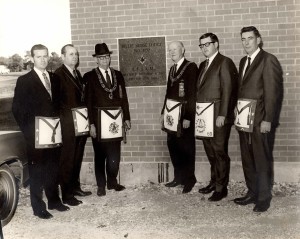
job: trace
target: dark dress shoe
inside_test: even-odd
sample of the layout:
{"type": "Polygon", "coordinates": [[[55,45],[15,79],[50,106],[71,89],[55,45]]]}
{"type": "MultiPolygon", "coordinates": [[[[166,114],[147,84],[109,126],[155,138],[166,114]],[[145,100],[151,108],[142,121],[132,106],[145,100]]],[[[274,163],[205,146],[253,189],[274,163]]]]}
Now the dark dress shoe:
{"type": "Polygon", "coordinates": [[[83,203],[82,202],[82,201],[77,199],[74,197],[70,198],[62,201],[64,202],[62,203],[72,206],[77,206],[83,203]]]}
{"type": "Polygon", "coordinates": [[[253,196],[246,195],[246,196],[238,198],[236,198],[232,201],[235,201],[233,202],[239,205],[243,205],[242,206],[250,204],[257,202],[256,201],[255,197],[253,196]]]}
{"type": "Polygon", "coordinates": [[[107,189],[110,190],[114,189],[116,191],[121,191],[126,189],[125,186],[118,184],[111,186],[107,186],[107,189]]]}
{"type": "Polygon", "coordinates": [[[170,182],[165,184],[166,187],[175,187],[181,184],[181,183],[174,180],[170,182]]]}
{"type": "Polygon", "coordinates": [[[106,194],[105,188],[99,187],[98,187],[97,191],[97,195],[100,196],[105,196],[106,194]]]}
{"type": "Polygon", "coordinates": [[[255,212],[263,212],[267,211],[270,206],[270,199],[262,201],[257,201],[257,202],[253,210],[255,212]]]}
{"type": "Polygon", "coordinates": [[[79,188],[79,189],[74,190],[73,194],[76,196],[88,196],[92,194],[92,192],[90,191],[83,191],[83,190],[79,188]]]}
{"type": "Polygon", "coordinates": [[[67,206],[61,203],[57,203],[59,204],[49,205],[48,204],[48,209],[50,210],[54,210],[54,209],[61,212],[70,210],[71,209],[67,206]]]}
{"type": "Polygon", "coordinates": [[[210,201],[219,201],[226,197],[227,197],[228,191],[229,190],[225,189],[220,192],[215,191],[212,195],[212,196],[207,199],[210,201]]]}
{"type": "Polygon", "coordinates": [[[214,185],[210,184],[209,185],[203,188],[199,189],[199,193],[206,194],[208,194],[214,191],[216,190],[214,189],[216,189],[214,185]]]}
{"type": "Polygon", "coordinates": [[[42,219],[49,219],[53,217],[52,213],[51,215],[47,210],[42,210],[40,211],[34,212],[34,215],[42,219]]]}
{"type": "Polygon", "coordinates": [[[185,184],[182,192],[184,194],[191,192],[194,186],[193,184],[187,184],[186,186],[185,184]]]}
{"type": "Polygon", "coordinates": [[[196,179],[191,179],[193,180],[190,180],[185,184],[182,192],[183,194],[188,193],[192,190],[196,182],[196,179]]]}

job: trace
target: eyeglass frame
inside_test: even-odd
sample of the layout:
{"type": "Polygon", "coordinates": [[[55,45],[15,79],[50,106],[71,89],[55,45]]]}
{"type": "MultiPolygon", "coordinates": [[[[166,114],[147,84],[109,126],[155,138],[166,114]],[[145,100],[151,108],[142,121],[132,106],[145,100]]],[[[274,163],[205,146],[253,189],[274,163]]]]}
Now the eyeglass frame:
{"type": "Polygon", "coordinates": [[[104,56],[96,56],[97,59],[102,60],[106,60],[110,59],[110,55],[106,55],[104,56]]]}
{"type": "Polygon", "coordinates": [[[211,43],[216,43],[214,42],[207,42],[203,44],[199,44],[199,46],[202,50],[203,49],[205,45],[206,48],[210,46],[211,43]]]}

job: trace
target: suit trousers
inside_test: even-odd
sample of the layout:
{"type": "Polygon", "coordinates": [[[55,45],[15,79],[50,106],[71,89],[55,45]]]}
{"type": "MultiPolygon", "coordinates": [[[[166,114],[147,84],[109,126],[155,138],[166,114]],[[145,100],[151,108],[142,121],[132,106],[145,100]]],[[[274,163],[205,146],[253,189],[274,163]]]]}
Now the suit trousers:
{"type": "Polygon", "coordinates": [[[184,129],[183,135],[179,137],[175,134],[168,133],[167,138],[167,143],[172,164],[174,168],[174,181],[178,182],[185,185],[189,183],[196,183],[195,170],[195,140],[192,129],[184,129]]]}
{"type": "Polygon", "coordinates": [[[260,133],[260,127],[254,127],[252,133],[243,132],[239,131],[240,144],[242,161],[243,169],[246,183],[248,190],[248,195],[256,197],[258,201],[269,200],[272,198],[271,189],[272,191],[273,177],[273,163],[272,146],[273,130],[269,133],[260,133]]]}
{"type": "Polygon", "coordinates": [[[81,166],[83,158],[84,150],[87,138],[87,136],[76,136],[75,138],[74,131],[68,131],[64,130],[63,133],[63,144],[61,153],[60,164],[60,170],[59,175],[61,188],[62,192],[62,196],[63,200],[65,200],[74,197],[73,193],[75,189],[80,189],[80,174],[81,166]]]}
{"type": "Polygon", "coordinates": [[[119,170],[121,151],[121,141],[100,142],[96,139],[92,138],[92,141],[95,155],[94,158],[95,173],[97,185],[99,187],[105,188],[107,182],[107,187],[111,187],[117,184],[117,177],[119,170]]]}
{"type": "Polygon", "coordinates": [[[216,186],[216,192],[220,192],[227,187],[229,181],[230,165],[230,158],[228,154],[228,143],[230,135],[231,129],[232,124],[226,124],[222,127],[215,127],[214,132],[214,137],[212,138],[203,139],[203,143],[206,154],[210,163],[211,169],[211,179],[210,183],[216,186]]]}
{"type": "Polygon", "coordinates": [[[58,191],[58,176],[59,160],[59,156],[60,148],[55,148],[51,149],[35,149],[40,150],[39,154],[43,157],[37,160],[34,160],[34,163],[29,162],[29,174],[30,194],[31,204],[34,212],[39,212],[42,210],[46,210],[46,205],[43,199],[43,189],[48,201],[48,205],[54,205],[61,202],[58,191]]]}

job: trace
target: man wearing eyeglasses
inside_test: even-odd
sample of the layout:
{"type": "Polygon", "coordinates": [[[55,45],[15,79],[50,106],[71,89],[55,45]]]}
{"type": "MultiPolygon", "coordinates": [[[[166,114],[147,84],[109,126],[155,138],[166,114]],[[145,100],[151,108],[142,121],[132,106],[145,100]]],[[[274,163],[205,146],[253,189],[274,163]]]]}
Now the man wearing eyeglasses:
{"type": "Polygon", "coordinates": [[[117,177],[119,169],[120,160],[121,142],[122,138],[120,134],[122,130],[127,130],[131,128],[129,106],[125,85],[125,82],[122,73],[110,67],[111,57],[112,51],[110,51],[105,43],[96,44],[94,57],[96,57],[98,67],[86,73],[83,78],[86,83],[87,81],[86,92],[86,100],[90,123],[90,137],[91,135],[95,155],[94,159],[96,180],[98,188],[97,193],[98,196],[102,196],[106,195],[106,184],[108,190],[122,191],[126,188],[117,182],[117,177]],[[117,121],[121,118],[121,122],[117,121]],[[121,137],[115,137],[119,135],[121,137]]]}
{"type": "Polygon", "coordinates": [[[239,67],[239,78],[238,99],[248,99],[256,101],[256,107],[254,111],[254,119],[252,132],[239,131],[242,162],[245,179],[248,190],[247,194],[242,197],[234,199],[234,202],[239,205],[246,205],[254,203],[255,205],[253,209],[254,212],[262,212],[267,211],[270,206],[272,195],[271,193],[273,181],[273,156],[272,154],[275,129],[278,125],[278,121],[282,99],[283,89],[283,84],[282,69],[279,62],[275,56],[267,52],[262,49],[263,42],[259,31],[253,26],[242,28],[240,33],[243,47],[247,55],[241,59],[239,67]]]}
{"type": "Polygon", "coordinates": [[[203,124],[213,124],[213,129],[212,134],[204,137],[199,137],[202,139],[205,151],[211,166],[211,177],[210,182],[206,187],[199,189],[199,193],[207,194],[214,192],[208,199],[210,201],[219,201],[226,197],[228,192],[227,187],[229,179],[230,163],[230,158],[228,154],[228,142],[234,117],[233,113],[236,100],[237,79],[238,75],[237,70],[233,62],[230,58],[226,57],[219,53],[219,41],[217,36],[212,33],[206,33],[200,37],[199,41],[200,43],[199,47],[206,58],[199,66],[199,72],[197,84],[197,104],[205,104],[209,103],[213,109],[213,115],[208,116],[207,122],[203,121],[203,124]]]}

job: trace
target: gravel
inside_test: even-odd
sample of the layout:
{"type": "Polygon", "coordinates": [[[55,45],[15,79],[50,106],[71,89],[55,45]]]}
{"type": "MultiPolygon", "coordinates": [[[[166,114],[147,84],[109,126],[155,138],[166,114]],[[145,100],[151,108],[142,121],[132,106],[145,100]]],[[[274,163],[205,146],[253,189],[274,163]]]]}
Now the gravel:
{"type": "Polygon", "coordinates": [[[80,206],[72,207],[70,211],[64,212],[50,211],[54,217],[49,220],[43,220],[33,216],[30,204],[28,188],[20,190],[20,199],[16,214],[10,223],[3,228],[4,239],[95,239],[118,239],[122,238],[137,239],[195,239],[210,238],[214,239],[249,238],[270,238],[274,239],[300,238],[300,183],[275,183],[273,189],[273,198],[270,209],[264,213],[253,213],[253,205],[239,206],[233,203],[233,199],[244,194],[246,190],[244,182],[231,181],[228,188],[229,192],[228,197],[218,202],[210,202],[206,199],[211,195],[203,195],[198,193],[199,188],[206,185],[202,183],[197,183],[190,194],[181,194],[182,187],[167,188],[162,184],[150,182],[148,184],[128,187],[123,192],[107,191],[106,197],[97,197],[95,185],[84,185],[83,189],[94,192],[91,196],[79,198],[84,202],[80,206]]]}

